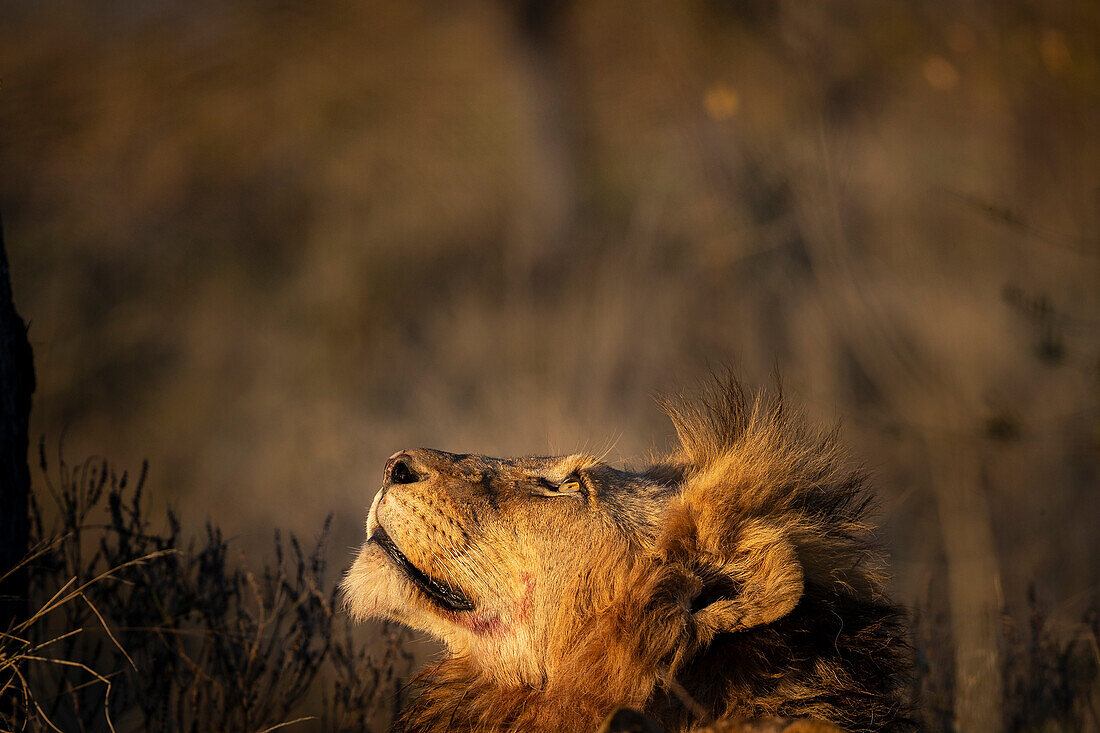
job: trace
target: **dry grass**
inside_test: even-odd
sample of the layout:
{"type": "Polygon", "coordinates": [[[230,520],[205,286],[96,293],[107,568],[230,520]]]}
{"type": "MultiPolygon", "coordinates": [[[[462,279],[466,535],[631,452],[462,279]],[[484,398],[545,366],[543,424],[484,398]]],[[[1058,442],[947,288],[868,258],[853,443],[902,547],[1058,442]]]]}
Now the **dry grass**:
{"type": "Polygon", "coordinates": [[[404,636],[393,627],[380,627],[366,652],[335,605],[335,585],[327,576],[323,554],[327,526],[312,549],[305,550],[295,536],[275,536],[273,559],[254,573],[231,560],[229,544],[218,529],[208,523],[202,536],[184,541],[179,522],[170,512],[158,528],[144,505],[145,471],[132,484],[127,473],[116,474],[105,461],[92,458],[74,466],[59,458],[52,476],[42,449],[41,465],[49,506],[33,505],[35,550],[26,561],[39,610],[4,636],[0,645],[0,680],[15,712],[2,723],[12,730],[262,731],[313,720],[324,730],[362,730],[391,715],[398,682],[408,672],[409,660],[401,646],[404,636]]]}

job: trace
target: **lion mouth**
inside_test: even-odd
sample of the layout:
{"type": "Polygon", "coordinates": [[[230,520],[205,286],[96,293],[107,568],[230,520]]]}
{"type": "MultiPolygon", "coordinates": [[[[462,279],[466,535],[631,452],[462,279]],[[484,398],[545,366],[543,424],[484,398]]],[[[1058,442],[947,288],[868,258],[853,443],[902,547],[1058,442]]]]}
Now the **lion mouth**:
{"type": "Polygon", "coordinates": [[[432,578],[415,566],[399,549],[383,528],[377,527],[369,540],[376,543],[394,564],[413,584],[432,600],[447,610],[456,612],[473,610],[474,606],[462,592],[443,582],[432,578]]]}

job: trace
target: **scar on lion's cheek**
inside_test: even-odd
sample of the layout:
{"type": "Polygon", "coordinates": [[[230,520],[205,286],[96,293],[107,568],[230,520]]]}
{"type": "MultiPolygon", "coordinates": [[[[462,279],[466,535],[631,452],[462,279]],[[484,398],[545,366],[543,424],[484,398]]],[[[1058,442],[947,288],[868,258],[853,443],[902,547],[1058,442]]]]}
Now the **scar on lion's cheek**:
{"type": "Polygon", "coordinates": [[[479,612],[473,617],[471,625],[471,631],[480,636],[496,636],[501,634],[508,630],[508,626],[504,624],[499,615],[491,612],[479,612]]]}
{"type": "Polygon", "coordinates": [[[463,614],[452,614],[451,617],[454,623],[463,627],[477,636],[499,636],[508,630],[509,626],[503,622],[499,615],[492,611],[478,611],[471,615],[463,614]]]}
{"type": "MultiPolygon", "coordinates": [[[[454,622],[477,636],[485,637],[500,636],[512,629],[512,624],[506,622],[496,611],[482,610],[471,615],[454,613],[451,617],[454,622]]],[[[520,623],[527,621],[531,614],[533,606],[533,598],[536,581],[532,573],[524,573],[522,577],[523,585],[523,590],[513,607],[512,621],[520,623]]]]}

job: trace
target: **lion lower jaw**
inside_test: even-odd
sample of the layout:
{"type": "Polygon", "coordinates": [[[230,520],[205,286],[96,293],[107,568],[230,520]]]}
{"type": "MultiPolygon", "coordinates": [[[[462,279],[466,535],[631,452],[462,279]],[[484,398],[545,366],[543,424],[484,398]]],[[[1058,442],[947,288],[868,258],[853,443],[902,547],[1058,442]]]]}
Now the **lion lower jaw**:
{"type": "Polygon", "coordinates": [[[378,546],[399,572],[414,586],[430,600],[440,606],[443,611],[456,614],[472,611],[475,606],[462,591],[444,582],[431,577],[414,565],[390,537],[380,524],[371,535],[368,543],[378,546]]]}

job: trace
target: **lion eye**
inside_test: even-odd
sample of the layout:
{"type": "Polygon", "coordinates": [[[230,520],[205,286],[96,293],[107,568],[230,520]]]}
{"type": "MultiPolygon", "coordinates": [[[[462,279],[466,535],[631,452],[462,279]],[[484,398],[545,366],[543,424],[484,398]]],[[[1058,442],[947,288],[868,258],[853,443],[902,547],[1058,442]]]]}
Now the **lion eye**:
{"type": "Polygon", "coordinates": [[[532,493],[538,496],[549,497],[572,496],[579,498],[583,496],[583,485],[579,477],[575,475],[571,475],[560,483],[555,484],[545,478],[541,479],[532,490],[532,493]]]}
{"type": "Polygon", "coordinates": [[[557,490],[560,493],[578,493],[581,489],[581,484],[579,478],[575,476],[570,476],[564,480],[561,484],[558,485],[557,490]]]}

